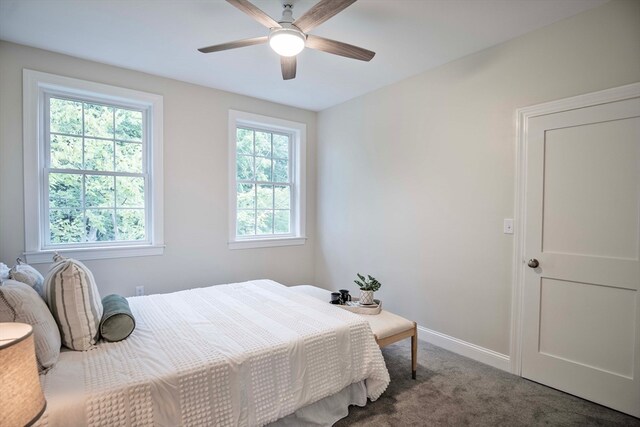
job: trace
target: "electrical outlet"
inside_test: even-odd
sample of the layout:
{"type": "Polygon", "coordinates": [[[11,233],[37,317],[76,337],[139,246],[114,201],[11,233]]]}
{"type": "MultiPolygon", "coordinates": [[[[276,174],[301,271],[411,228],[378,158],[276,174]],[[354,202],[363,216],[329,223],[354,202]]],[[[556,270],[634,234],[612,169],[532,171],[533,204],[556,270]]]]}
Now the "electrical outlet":
{"type": "Polygon", "coordinates": [[[144,294],[144,286],[136,286],[135,289],[135,296],[143,296],[144,294]]]}
{"type": "Polygon", "coordinates": [[[504,219],[503,228],[503,233],[506,234],[513,234],[514,232],[514,226],[513,219],[504,219]]]}

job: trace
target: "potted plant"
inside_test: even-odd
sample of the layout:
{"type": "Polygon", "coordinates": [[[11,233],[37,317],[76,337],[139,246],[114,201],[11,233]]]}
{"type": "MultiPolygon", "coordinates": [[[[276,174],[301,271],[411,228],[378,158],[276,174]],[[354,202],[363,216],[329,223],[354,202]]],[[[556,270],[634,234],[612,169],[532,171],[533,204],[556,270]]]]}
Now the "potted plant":
{"type": "Polygon", "coordinates": [[[378,280],[368,274],[366,279],[362,274],[357,273],[358,279],[354,281],[359,287],[361,291],[359,303],[365,305],[369,305],[374,304],[374,292],[378,290],[381,286],[381,284],[378,280]]]}

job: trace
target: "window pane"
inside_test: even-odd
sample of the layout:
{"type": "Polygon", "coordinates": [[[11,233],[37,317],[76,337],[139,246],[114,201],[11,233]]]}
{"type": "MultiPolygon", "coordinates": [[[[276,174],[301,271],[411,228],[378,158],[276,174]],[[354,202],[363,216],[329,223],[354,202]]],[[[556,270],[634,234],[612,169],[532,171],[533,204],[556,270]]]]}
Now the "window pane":
{"type": "Polygon", "coordinates": [[[119,139],[133,141],[142,141],[142,112],[122,109],[115,109],[115,126],[116,124],[115,135],[116,139],[119,139]]]}
{"type": "Polygon", "coordinates": [[[273,234],[273,211],[269,210],[263,211],[257,211],[257,216],[256,221],[257,229],[256,234],[273,234]]]}
{"type": "Polygon", "coordinates": [[[143,209],[118,209],[116,212],[117,230],[118,232],[117,239],[123,241],[145,240],[145,218],[143,209]]]}
{"type": "Polygon", "coordinates": [[[62,133],[76,135],[82,135],[82,103],[54,98],[50,98],[50,132],[62,133]]]}
{"type": "Polygon", "coordinates": [[[279,234],[288,234],[290,231],[290,210],[276,210],[274,217],[274,233],[279,234]]]}
{"type": "Polygon", "coordinates": [[[93,207],[112,208],[114,205],[114,198],[115,194],[114,189],[114,177],[110,176],[92,175],[87,175],[85,178],[85,207],[93,207]]]}
{"type": "Polygon", "coordinates": [[[259,185],[257,191],[257,209],[273,209],[273,186],[269,185],[259,185]]]}
{"type": "Polygon", "coordinates": [[[116,177],[116,207],[131,207],[144,208],[144,177],[116,177]]]}
{"type": "Polygon", "coordinates": [[[106,140],[85,139],[85,169],[90,170],[109,171],[113,171],[114,161],[113,142],[106,140]]]}
{"type": "Polygon", "coordinates": [[[237,128],[237,153],[244,154],[253,155],[253,131],[247,129],[237,128]]]}
{"type": "Polygon", "coordinates": [[[237,179],[244,180],[253,180],[254,175],[253,172],[253,165],[254,157],[249,156],[237,155],[237,179]]]}
{"type": "Polygon", "coordinates": [[[49,202],[50,208],[78,208],[82,207],[82,175],[78,174],[73,174],[51,173],[49,176],[49,202]]]}
{"type": "Polygon", "coordinates": [[[274,163],[273,182],[289,182],[288,171],[288,160],[283,160],[277,159],[273,161],[274,163]]]}
{"type": "Polygon", "coordinates": [[[121,172],[142,173],[143,169],[143,157],[142,144],[138,143],[116,142],[116,151],[115,155],[116,163],[116,171],[121,172]]]}
{"type": "Polygon", "coordinates": [[[255,210],[238,210],[237,215],[237,229],[236,231],[238,236],[255,235],[255,210]]]}
{"type": "Polygon", "coordinates": [[[84,103],[85,112],[84,113],[85,127],[84,131],[86,136],[90,136],[106,138],[113,138],[114,136],[113,122],[114,118],[114,107],[84,103]]]}
{"type": "Polygon", "coordinates": [[[237,184],[237,209],[253,209],[255,206],[255,199],[254,184],[237,184]]]}
{"type": "Polygon", "coordinates": [[[289,159],[289,137],[284,135],[273,134],[273,158],[280,158],[289,159]]]}
{"type": "Polygon", "coordinates": [[[49,211],[50,237],[50,242],[54,244],[67,243],[78,243],[83,241],[85,232],[83,211],[79,210],[59,209],[53,209],[49,211]]]}
{"type": "Polygon", "coordinates": [[[87,220],[86,231],[86,240],[90,242],[101,241],[111,241],[115,240],[114,218],[116,213],[111,209],[87,209],[85,212],[87,220]]]}
{"type": "Polygon", "coordinates": [[[82,169],[82,138],[76,137],[71,137],[59,135],[52,135],[50,143],[50,162],[51,168],[78,169],[82,169]]]}
{"type": "Polygon", "coordinates": [[[275,186],[274,205],[274,209],[290,209],[290,186],[275,186]]]}
{"type": "Polygon", "coordinates": [[[271,134],[269,133],[255,131],[255,155],[260,156],[271,157],[271,134]]]}
{"type": "Polygon", "coordinates": [[[271,168],[272,160],[266,158],[256,157],[256,181],[271,181],[271,168]]]}

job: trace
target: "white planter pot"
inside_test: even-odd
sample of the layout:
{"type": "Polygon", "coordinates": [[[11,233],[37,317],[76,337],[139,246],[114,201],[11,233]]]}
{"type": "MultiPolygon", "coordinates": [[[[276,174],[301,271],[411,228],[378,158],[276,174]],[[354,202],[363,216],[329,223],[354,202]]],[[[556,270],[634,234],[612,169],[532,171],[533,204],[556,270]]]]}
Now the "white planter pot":
{"type": "Polygon", "coordinates": [[[374,304],[374,291],[368,291],[362,290],[360,294],[360,298],[359,303],[365,305],[369,305],[374,304]]]}

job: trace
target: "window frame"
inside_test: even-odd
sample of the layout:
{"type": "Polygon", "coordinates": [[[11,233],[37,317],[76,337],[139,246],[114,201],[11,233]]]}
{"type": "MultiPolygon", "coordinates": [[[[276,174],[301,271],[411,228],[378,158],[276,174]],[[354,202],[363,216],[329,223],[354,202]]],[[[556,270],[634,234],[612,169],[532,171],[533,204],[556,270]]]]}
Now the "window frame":
{"type": "Polygon", "coordinates": [[[306,157],[306,124],[256,114],[233,110],[229,110],[228,143],[229,185],[229,236],[228,245],[229,249],[242,249],[297,245],[303,245],[306,241],[306,179],[305,175],[306,157]],[[290,209],[291,215],[290,234],[276,234],[237,236],[237,203],[236,154],[237,137],[236,133],[238,127],[283,134],[288,134],[290,138],[290,160],[289,164],[291,196],[290,209]]]}
{"type": "Polygon", "coordinates": [[[25,256],[30,263],[50,262],[52,254],[56,252],[82,260],[138,256],[161,255],[164,249],[163,222],[163,97],[159,95],[25,69],[23,73],[23,123],[25,219],[25,256]],[[50,166],[49,123],[45,123],[48,116],[48,101],[51,96],[78,100],[143,111],[143,126],[145,131],[143,143],[143,163],[145,179],[145,241],[82,242],[69,244],[50,244],[46,232],[50,229],[47,223],[48,193],[46,187],[50,166]]]}

